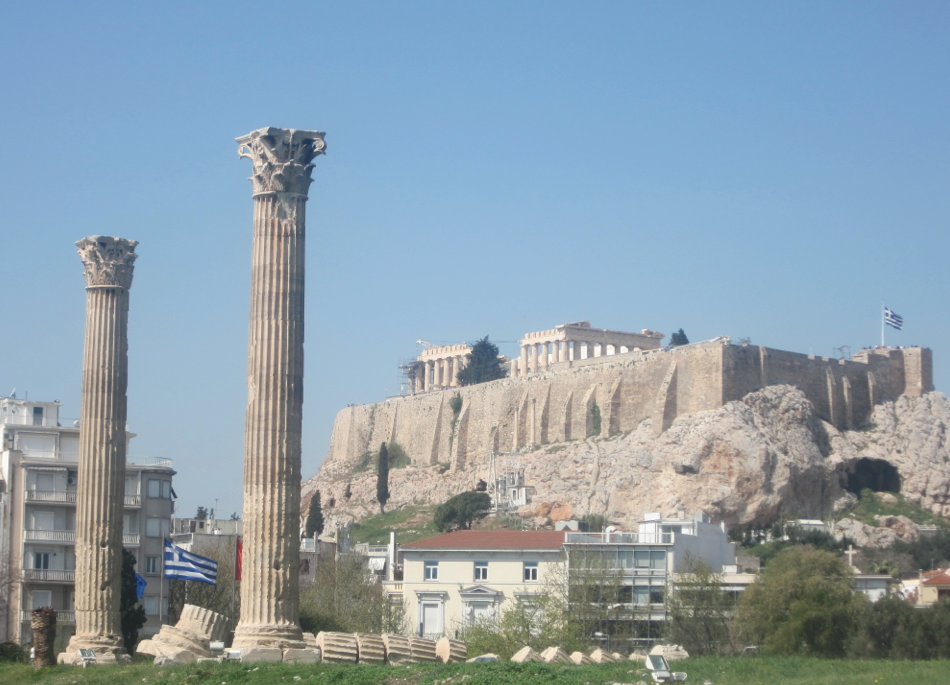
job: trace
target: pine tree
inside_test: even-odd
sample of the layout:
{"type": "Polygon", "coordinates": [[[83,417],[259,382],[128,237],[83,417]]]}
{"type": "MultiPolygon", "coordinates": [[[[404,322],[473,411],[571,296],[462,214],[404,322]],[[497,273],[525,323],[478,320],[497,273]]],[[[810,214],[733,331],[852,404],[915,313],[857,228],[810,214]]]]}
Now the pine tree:
{"type": "Polygon", "coordinates": [[[377,499],[380,505],[380,511],[384,514],[386,502],[390,499],[389,485],[388,483],[389,475],[389,466],[388,451],[385,442],[382,443],[379,451],[377,473],[377,499]]]}
{"type": "Polygon", "coordinates": [[[489,341],[488,335],[474,344],[471,351],[467,357],[467,364],[457,375],[457,381],[461,386],[471,385],[504,378],[506,374],[498,354],[498,347],[489,341]]]}
{"type": "Polygon", "coordinates": [[[675,346],[688,345],[689,341],[687,337],[682,328],[675,332],[671,335],[670,346],[675,346]]]}
{"type": "Polygon", "coordinates": [[[324,517],[322,512],[321,497],[320,491],[316,490],[312,496],[305,527],[306,538],[319,536],[324,531],[324,517]]]}

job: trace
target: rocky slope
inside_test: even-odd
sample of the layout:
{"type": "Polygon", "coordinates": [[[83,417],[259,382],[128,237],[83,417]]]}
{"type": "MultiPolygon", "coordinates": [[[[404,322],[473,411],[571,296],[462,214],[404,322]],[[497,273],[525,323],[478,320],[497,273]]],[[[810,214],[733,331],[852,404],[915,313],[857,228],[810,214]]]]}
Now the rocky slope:
{"type": "MultiPolygon", "coordinates": [[[[558,520],[599,513],[624,526],[632,526],[644,512],[657,511],[667,514],[704,512],[730,526],[769,525],[782,513],[805,518],[825,518],[856,501],[851,491],[899,489],[906,499],[940,516],[950,517],[950,456],[947,429],[950,424],[950,400],[936,391],[919,398],[906,397],[876,406],[870,425],[858,431],[840,431],[817,417],[802,391],[790,386],[772,386],[715,410],[677,418],[667,431],[654,437],[649,419],[630,432],[606,438],[546,445],[514,455],[498,456],[497,469],[502,474],[507,461],[524,468],[526,482],[535,488],[530,504],[519,511],[522,516],[558,520]]],[[[390,509],[409,504],[435,505],[489,477],[486,454],[464,471],[440,473],[440,467],[409,467],[390,471],[390,509]]],[[[374,472],[354,473],[340,464],[328,465],[304,484],[305,503],[315,487],[321,490],[329,527],[376,513],[374,472]]]]}

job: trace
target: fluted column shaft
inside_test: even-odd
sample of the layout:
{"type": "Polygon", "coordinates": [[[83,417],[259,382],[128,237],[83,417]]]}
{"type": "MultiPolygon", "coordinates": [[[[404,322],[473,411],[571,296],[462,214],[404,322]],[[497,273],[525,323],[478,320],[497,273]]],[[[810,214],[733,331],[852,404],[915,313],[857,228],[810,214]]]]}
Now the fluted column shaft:
{"type": "Polygon", "coordinates": [[[76,243],[85,267],[87,296],[82,380],[76,517],[75,568],[75,606],[76,632],[60,659],[73,661],[80,648],[91,648],[103,655],[123,655],[120,609],[124,492],[126,467],[128,358],[127,332],[129,295],[136,242],[113,237],[93,236],[76,243]]]}
{"type": "Polygon", "coordinates": [[[322,134],[279,129],[262,129],[239,139],[242,154],[254,160],[254,208],[248,372],[248,403],[246,413],[244,467],[244,541],[241,592],[241,619],[235,631],[234,645],[237,649],[255,647],[301,647],[302,635],[298,622],[299,531],[304,350],[305,211],[312,159],[323,147],[322,134]],[[320,147],[314,150],[314,140],[319,140],[320,147]]]}

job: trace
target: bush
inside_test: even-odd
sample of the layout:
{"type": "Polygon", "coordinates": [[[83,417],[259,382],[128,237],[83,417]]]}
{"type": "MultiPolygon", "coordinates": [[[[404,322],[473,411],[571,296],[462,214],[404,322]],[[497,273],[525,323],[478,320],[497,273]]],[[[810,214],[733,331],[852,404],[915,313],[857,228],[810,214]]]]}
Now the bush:
{"type": "Polygon", "coordinates": [[[25,663],[29,660],[27,653],[16,643],[8,641],[0,644],[0,662],[25,663]]]}
{"type": "Polygon", "coordinates": [[[738,626],[751,645],[755,644],[772,653],[840,657],[845,654],[856,625],[856,620],[867,599],[854,591],[854,577],[847,564],[833,553],[808,547],[792,547],[782,551],[768,564],[753,584],[744,591],[738,606],[738,626]]]}
{"type": "Polygon", "coordinates": [[[489,512],[491,505],[491,499],[486,492],[469,491],[461,493],[451,498],[436,508],[433,521],[440,532],[447,532],[457,530],[469,529],[474,521],[483,519],[489,512]]]}

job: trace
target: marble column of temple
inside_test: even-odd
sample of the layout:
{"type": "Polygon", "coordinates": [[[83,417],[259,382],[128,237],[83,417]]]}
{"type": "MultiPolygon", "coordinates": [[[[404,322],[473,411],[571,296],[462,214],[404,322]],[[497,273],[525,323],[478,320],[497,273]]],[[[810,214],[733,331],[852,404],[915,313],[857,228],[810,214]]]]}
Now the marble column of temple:
{"type": "Polygon", "coordinates": [[[87,297],[83,364],[75,536],[75,608],[76,630],[58,661],[67,664],[82,663],[79,649],[93,649],[100,663],[129,661],[123,645],[120,611],[123,523],[127,438],[126,432],[128,364],[127,332],[129,293],[132,281],[136,241],[104,236],[91,236],[76,243],[83,263],[87,297]]]}
{"type": "Polygon", "coordinates": [[[301,472],[301,431],[303,387],[305,211],[314,159],[325,152],[324,132],[264,127],[237,139],[239,156],[251,159],[254,206],[248,375],[248,398],[245,433],[243,553],[240,620],[235,630],[233,648],[241,650],[256,648],[306,648],[298,622],[299,530],[301,472]]]}

